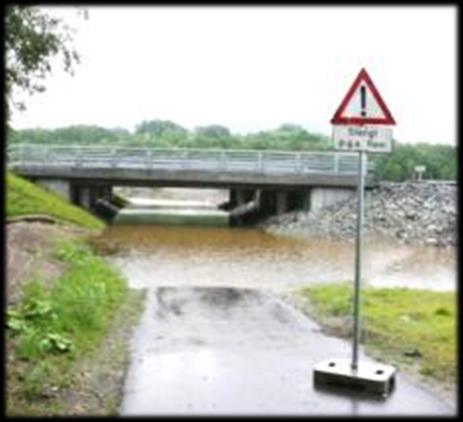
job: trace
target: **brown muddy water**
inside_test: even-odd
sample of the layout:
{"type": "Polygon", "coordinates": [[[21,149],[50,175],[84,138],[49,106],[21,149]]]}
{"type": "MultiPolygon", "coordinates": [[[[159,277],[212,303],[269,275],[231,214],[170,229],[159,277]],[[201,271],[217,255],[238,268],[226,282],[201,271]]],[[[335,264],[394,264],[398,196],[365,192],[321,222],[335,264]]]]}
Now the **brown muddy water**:
{"type": "MultiPolygon", "coordinates": [[[[312,283],[346,281],[354,280],[355,243],[322,239],[297,239],[268,234],[254,228],[142,225],[111,225],[97,241],[106,249],[113,251],[111,259],[129,279],[130,285],[136,288],[163,286],[204,286],[257,288],[276,291],[291,289],[312,283]]],[[[418,288],[438,290],[456,290],[456,257],[454,248],[444,250],[431,247],[409,246],[377,237],[365,236],[362,280],[365,286],[418,288]]]]}

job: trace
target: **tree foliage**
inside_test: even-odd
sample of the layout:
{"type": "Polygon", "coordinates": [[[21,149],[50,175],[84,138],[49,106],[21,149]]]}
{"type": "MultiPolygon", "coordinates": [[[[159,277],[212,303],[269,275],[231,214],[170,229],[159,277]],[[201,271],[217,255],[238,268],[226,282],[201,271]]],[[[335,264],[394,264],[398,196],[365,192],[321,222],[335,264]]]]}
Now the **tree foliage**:
{"type": "Polygon", "coordinates": [[[172,121],[168,120],[155,119],[150,121],[143,121],[137,125],[136,130],[136,134],[146,134],[154,136],[160,138],[169,134],[176,133],[186,135],[187,130],[180,125],[172,121]]]}
{"type": "Polygon", "coordinates": [[[65,71],[72,74],[74,65],[79,62],[79,54],[69,46],[71,39],[71,29],[60,19],[52,17],[41,11],[37,6],[10,5],[6,7],[5,20],[5,103],[8,118],[12,106],[22,109],[26,108],[24,103],[13,99],[15,91],[21,91],[31,94],[45,91],[43,81],[52,69],[51,57],[61,56],[65,71]]]}
{"type": "MultiPolygon", "coordinates": [[[[97,126],[81,125],[55,129],[28,129],[12,131],[8,139],[9,143],[31,143],[42,144],[121,145],[137,147],[166,148],[240,149],[282,150],[301,151],[333,151],[333,144],[330,138],[324,135],[309,132],[299,125],[284,124],[275,129],[241,135],[232,133],[227,127],[217,124],[200,127],[191,131],[172,121],[155,119],[141,122],[133,133],[121,128],[109,129],[97,126]]],[[[397,182],[414,179],[414,166],[422,165],[426,166],[425,179],[455,180],[457,171],[456,148],[450,145],[420,143],[416,144],[397,143],[390,154],[369,154],[368,160],[375,163],[376,175],[379,180],[393,181],[397,182]]]]}
{"type": "Polygon", "coordinates": [[[423,179],[446,180],[456,180],[457,171],[456,148],[450,145],[420,143],[416,144],[402,144],[398,143],[390,154],[369,155],[375,163],[377,177],[381,180],[395,181],[396,182],[415,179],[415,166],[425,166],[426,169],[423,175],[423,179]]]}
{"type": "Polygon", "coordinates": [[[199,137],[203,136],[215,138],[226,138],[230,137],[230,131],[227,127],[220,125],[215,124],[217,125],[200,126],[196,128],[196,132],[199,137]]]}

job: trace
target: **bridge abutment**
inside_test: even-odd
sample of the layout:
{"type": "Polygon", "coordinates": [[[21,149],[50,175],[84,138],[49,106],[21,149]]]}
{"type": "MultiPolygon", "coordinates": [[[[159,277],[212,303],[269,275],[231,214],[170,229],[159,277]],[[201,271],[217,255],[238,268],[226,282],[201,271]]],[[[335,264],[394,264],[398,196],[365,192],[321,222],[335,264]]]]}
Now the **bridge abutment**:
{"type": "Polygon", "coordinates": [[[72,191],[71,184],[68,180],[62,179],[44,179],[38,178],[34,181],[41,186],[56,193],[62,197],[66,200],[72,202],[72,191]]]}
{"type": "Polygon", "coordinates": [[[47,189],[59,195],[69,202],[75,205],[86,209],[86,210],[95,214],[99,214],[99,209],[98,204],[99,200],[103,200],[110,204],[113,198],[112,191],[112,186],[106,185],[93,185],[76,183],[63,179],[36,178],[35,182],[47,189]]]}
{"type": "Polygon", "coordinates": [[[317,211],[322,209],[335,203],[346,199],[351,197],[355,195],[356,189],[348,188],[322,187],[315,187],[311,189],[310,198],[310,211],[317,211]]]}
{"type": "Polygon", "coordinates": [[[277,215],[280,215],[285,213],[288,209],[288,192],[284,191],[280,191],[276,192],[276,205],[275,210],[277,215]]]}

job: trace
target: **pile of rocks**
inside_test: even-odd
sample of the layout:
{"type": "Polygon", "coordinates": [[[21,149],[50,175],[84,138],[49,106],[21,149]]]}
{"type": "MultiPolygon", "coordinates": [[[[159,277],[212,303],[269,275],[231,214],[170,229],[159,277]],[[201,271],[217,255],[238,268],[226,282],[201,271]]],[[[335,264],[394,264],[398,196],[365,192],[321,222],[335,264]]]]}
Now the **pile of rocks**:
{"type": "MultiPolygon", "coordinates": [[[[456,246],[456,185],[440,183],[426,183],[408,182],[406,183],[382,183],[378,188],[365,192],[365,210],[364,233],[374,232],[398,239],[405,243],[424,244],[438,246],[456,246]]],[[[294,212],[269,219],[264,225],[265,230],[275,233],[303,236],[319,236],[349,239],[356,238],[357,197],[353,196],[316,212],[294,212]]]]}

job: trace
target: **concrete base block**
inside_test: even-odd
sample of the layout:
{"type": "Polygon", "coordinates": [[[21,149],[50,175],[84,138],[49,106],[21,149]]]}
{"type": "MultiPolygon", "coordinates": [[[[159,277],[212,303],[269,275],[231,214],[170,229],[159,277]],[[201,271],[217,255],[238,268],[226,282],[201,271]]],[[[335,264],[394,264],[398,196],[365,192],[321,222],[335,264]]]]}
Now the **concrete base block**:
{"type": "Polygon", "coordinates": [[[314,369],[314,383],[315,387],[339,387],[358,392],[360,391],[366,393],[385,397],[389,395],[393,389],[395,382],[395,376],[396,370],[393,366],[378,363],[362,362],[358,362],[358,367],[355,371],[351,366],[351,360],[345,359],[330,359],[317,364],[314,369]]]}

